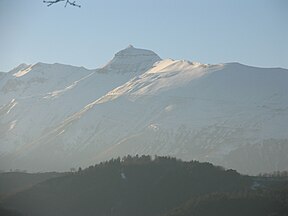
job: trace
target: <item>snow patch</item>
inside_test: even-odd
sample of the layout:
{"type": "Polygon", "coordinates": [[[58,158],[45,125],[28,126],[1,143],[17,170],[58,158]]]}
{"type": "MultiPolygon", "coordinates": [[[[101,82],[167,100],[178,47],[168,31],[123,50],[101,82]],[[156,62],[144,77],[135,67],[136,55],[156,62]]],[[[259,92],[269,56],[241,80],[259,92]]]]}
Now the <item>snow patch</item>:
{"type": "Polygon", "coordinates": [[[155,124],[150,124],[148,127],[148,128],[153,130],[154,131],[158,131],[159,129],[159,125],[155,124]]]}
{"type": "Polygon", "coordinates": [[[11,122],[9,127],[9,131],[13,130],[15,128],[17,121],[18,120],[15,120],[11,122]]]}
{"type": "Polygon", "coordinates": [[[18,77],[24,76],[26,74],[31,71],[31,70],[33,66],[34,65],[29,65],[28,67],[17,72],[13,74],[13,76],[18,77]]]}
{"type": "Polygon", "coordinates": [[[64,130],[63,130],[59,132],[58,135],[60,135],[66,131],[64,130]]]}
{"type": "Polygon", "coordinates": [[[13,108],[17,105],[17,103],[15,99],[12,99],[12,100],[8,106],[9,108],[7,112],[5,113],[8,114],[9,114],[13,108]]]}
{"type": "Polygon", "coordinates": [[[170,105],[166,106],[164,110],[167,112],[168,112],[172,111],[175,107],[175,105],[170,105]]]}
{"type": "Polygon", "coordinates": [[[122,179],[124,180],[128,179],[127,178],[124,172],[120,172],[122,173],[120,174],[122,179]]]}

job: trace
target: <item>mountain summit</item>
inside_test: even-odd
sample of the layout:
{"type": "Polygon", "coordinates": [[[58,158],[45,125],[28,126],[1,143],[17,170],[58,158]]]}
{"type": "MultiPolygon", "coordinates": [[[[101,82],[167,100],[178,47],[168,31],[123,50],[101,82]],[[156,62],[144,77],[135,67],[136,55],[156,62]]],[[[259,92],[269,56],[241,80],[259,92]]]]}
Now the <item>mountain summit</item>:
{"type": "Polygon", "coordinates": [[[136,48],[131,45],[130,44],[127,48],[120,51],[116,53],[113,59],[106,65],[105,65],[103,69],[108,72],[117,73],[128,73],[139,74],[147,70],[156,62],[161,60],[161,59],[157,54],[150,50],[136,48]]]}

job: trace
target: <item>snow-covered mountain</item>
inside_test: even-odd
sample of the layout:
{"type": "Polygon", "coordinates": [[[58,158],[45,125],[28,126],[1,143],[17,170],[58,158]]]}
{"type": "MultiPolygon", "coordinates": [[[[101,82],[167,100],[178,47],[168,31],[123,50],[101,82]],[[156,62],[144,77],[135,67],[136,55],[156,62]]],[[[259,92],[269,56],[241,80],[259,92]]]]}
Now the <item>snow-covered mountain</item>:
{"type": "Polygon", "coordinates": [[[0,76],[0,169],[18,168],[36,171],[41,170],[66,170],[72,167],[87,166],[99,161],[129,154],[171,155],[187,160],[195,159],[202,161],[208,161],[243,172],[252,174],[286,169],[288,164],[288,70],[279,68],[257,68],[234,63],[210,65],[181,60],[161,59],[154,52],[130,46],[116,54],[112,60],[102,68],[94,70],[58,64],[49,64],[21,65],[6,74],[0,76]]]}

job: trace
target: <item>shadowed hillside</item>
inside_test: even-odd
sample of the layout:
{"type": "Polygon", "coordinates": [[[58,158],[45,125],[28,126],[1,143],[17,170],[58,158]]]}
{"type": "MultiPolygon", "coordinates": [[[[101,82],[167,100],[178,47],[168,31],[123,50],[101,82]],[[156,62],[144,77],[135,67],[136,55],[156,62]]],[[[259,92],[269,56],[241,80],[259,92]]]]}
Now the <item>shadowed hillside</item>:
{"type": "Polygon", "coordinates": [[[134,157],[127,156],[120,160],[120,158],[111,160],[88,168],[62,177],[52,179],[39,184],[28,190],[11,197],[4,202],[4,206],[8,208],[13,208],[25,214],[32,215],[105,215],[158,215],[178,206],[193,196],[216,192],[226,192],[239,190],[243,190],[251,185],[250,180],[231,170],[226,171],[209,163],[201,163],[194,161],[188,162],[184,162],[168,157],[156,157],[153,161],[150,156],[134,157]]]}
{"type": "Polygon", "coordinates": [[[273,215],[269,213],[285,212],[287,208],[287,193],[278,194],[288,188],[287,179],[283,178],[279,180],[275,178],[243,176],[233,170],[226,170],[221,167],[216,167],[209,163],[201,163],[196,161],[184,162],[174,158],[157,156],[153,159],[149,156],[127,156],[123,158],[114,159],[83,169],[79,168],[77,172],[68,174],[42,182],[25,191],[16,194],[5,199],[2,204],[6,209],[15,209],[24,215],[39,216],[37,215],[50,216],[58,215],[65,216],[88,215],[152,216],[166,215],[171,216],[180,216],[197,215],[202,216],[215,215],[213,211],[218,211],[220,215],[273,215]]]}
{"type": "Polygon", "coordinates": [[[34,173],[12,172],[9,172],[5,173],[0,173],[0,199],[4,198],[3,197],[11,195],[27,189],[41,182],[43,182],[49,179],[65,175],[64,173],[49,172],[47,173],[34,173]]]}
{"type": "Polygon", "coordinates": [[[207,195],[198,197],[190,200],[181,206],[173,210],[164,216],[213,216],[227,216],[231,215],[236,216],[266,216],[270,215],[277,216],[283,216],[288,215],[288,189],[281,191],[272,191],[261,193],[253,191],[248,192],[225,194],[223,193],[207,195]]]}

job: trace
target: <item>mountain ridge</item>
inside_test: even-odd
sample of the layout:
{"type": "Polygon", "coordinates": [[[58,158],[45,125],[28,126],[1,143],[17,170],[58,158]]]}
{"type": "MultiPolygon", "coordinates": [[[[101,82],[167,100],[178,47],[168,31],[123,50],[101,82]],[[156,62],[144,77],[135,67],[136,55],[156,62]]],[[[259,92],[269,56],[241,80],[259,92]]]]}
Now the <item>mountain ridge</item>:
{"type": "MultiPolygon", "coordinates": [[[[52,73],[57,74],[47,85],[47,81],[36,85],[28,81],[20,86],[25,91],[8,93],[1,93],[2,86],[7,84],[3,78],[0,82],[0,97],[6,100],[0,102],[0,138],[2,142],[0,148],[2,169],[17,168],[26,169],[31,165],[36,170],[42,166],[48,171],[58,169],[62,170],[69,169],[68,164],[82,165],[128,154],[152,154],[176,156],[188,160],[194,159],[211,162],[233,168],[245,173],[266,172],[275,171],[264,167],[274,167],[273,169],[284,169],[288,159],[284,155],[275,162],[268,156],[280,154],[270,150],[261,152],[259,157],[253,147],[269,140],[274,140],[282,151],[286,152],[287,141],[288,103],[287,93],[288,70],[273,68],[262,69],[234,63],[211,65],[191,62],[184,60],[161,59],[155,52],[129,47],[117,53],[137,53],[135,58],[124,54],[124,60],[117,55],[103,68],[91,70],[69,66],[75,73],[69,80],[63,75],[72,73],[68,70],[59,71],[63,74],[62,79],[57,70],[52,73]],[[248,168],[249,160],[239,163],[243,150],[248,151],[250,144],[259,161],[258,167],[248,168]],[[233,151],[235,161],[229,157],[233,151]],[[138,53],[149,53],[143,57],[138,53]],[[55,81],[63,83],[55,85],[55,81]],[[48,89],[42,89],[46,84],[48,89]],[[34,160],[40,162],[35,165],[34,160]],[[267,166],[275,163],[279,165],[267,166]]],[[[31,71],[22,76],[10,78],[10,82],[27,78],[31,71]]],[[[48,69],[41,72],[48,75],[48,69]]]]}

